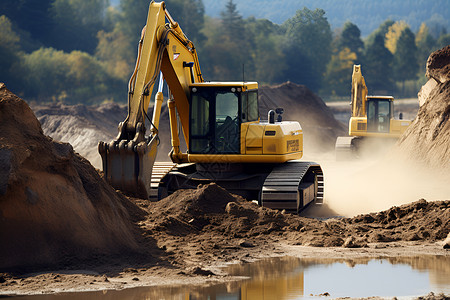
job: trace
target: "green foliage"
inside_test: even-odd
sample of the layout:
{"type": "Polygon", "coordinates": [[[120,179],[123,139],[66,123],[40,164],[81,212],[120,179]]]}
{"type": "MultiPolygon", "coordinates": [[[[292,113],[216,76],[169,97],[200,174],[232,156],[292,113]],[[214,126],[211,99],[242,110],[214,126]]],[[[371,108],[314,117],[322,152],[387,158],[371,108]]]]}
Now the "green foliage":
{"type": "Polygon", "coordinates": [[[97,32],[103,28],[104,17],[106,9],[108,5],[108,0],[54,0],[50,9],[51,14],[55,25],[52,29],[53,37],[53,41],[52,46],[65,51],[78,50],[86,51],[90,53],[94,52],[97,42],[97,32]]]}
{"type": "Polygon", "coordinates": [[[120,3],[121,15],[118,21],[117,25],[120,31],[122,31],[125,35],[130,36],[130,39],[137,42],[140,38],[142,29],[146,23],[147,15],[148,15],[149,1],[147,0],[121,0],[120,3]]]}
{"type": "Polygon", "coordinates": [[[106,98],[113,96],[114,92],[111,88],[116,80],[110,77],[102,67],[98,60],[86,53],[75,51],[68,53],[50,48],[42,48],[29,54],[24,54],[18,70],[22,74],[25,88],[25,96],[35,98],[39,101],[59,101],[67,103],[75,103],[82,102],[87,104],[91,104],[106,98]]]}
{"type": "Polygon", "coordinates": [[[387,20],[386,20],[375,30],[366,38],[365,45],[369,45],[373,44],[376,36],[381,35],[383,38],[384,39],[389,30],[389,29],[395,22],[389,19],[387,20]]]}
{"type": "Polygon", "coordinates": [[[402,32],[397,42],[396,49],[394,56],[394,62],[393,67],[395,75],[395,80],[403,82],[407,80],[415,79],[417,75],[417,71],[419,67],[417,63],[416,58],[417,48],[415,42],[415,36],[407,26],[402,32]]]}
{"type": "Polygon", "coordinates": [[[426,63],[427,59],[432,52],[436,45],[436,41],[430,33],[428,27],[425,23],[422,23],[418,32],[415,37],[415,41],[417,49],[417,62],[419,66],[418,70],[420,75],[425,74],[426,67],[426,63]]]}
{"type": "MultiPolygon", "coordinates": [[[[450,6],[448,0],[403,0],[399,1],[385,0],[370,1],[352,0],[319,1],[315,0],[234,0],[238,9],[245,19],[251,16],[259,19],[262,18],[267,19],[274,23],[281,24],[291,17],[294,12],[305,7],[310,9],[321,8],[327,12],[327,19],[333,28],[342,28],[346,20],[358,25],[361,31],[362,36],[366,37],[378,27],[385,19],[390,18],[394,20],[405,20],[414,32],[418,30],[422,22],[426,22],[430,27],[431,23],[448,28],[450,28],[450,6]]],[[[206,15],[213,17],[218,17],[223,5],[225,1],[209,0],[203,0],[206,8],[206,15]]],[[[435,38],[439,37],[441,33],[437,32],[435,38]]]]}
{"type": "Polygon", "coordinates": [[[353,66],[358,56],[348,48],[344,48],[341,50],[336,49],[334,54],[333,54],[329,63],[327,66],[327,71],[324,80],[325,83],[322,90],[324,93],[335,96],[342,96],[349,95],[351,88],[351,74],[353,66]]]}
{"type": "Polygon", "coordinates": [[[125,82],[132,72],[134,65],[134,54],[135,47],[131,47],[134,41],[131,41],[130,37],[126,35],[116,27],[112,32],[99,31],[97,35],[98,39],[98,43],[96,51],[96,56],[102,63],[109,74],[125,82]]]}
{"type": "Polygon", "coordinates": [[[325,12],[322,9],[310,10],[306,8],[297,11],[295,16],[284,23],[283,26],[286,30],[284,48],[284,54],[287,60],[288,65],[282,77],[283,81],[288,80],[306,85],[311,89],[316,91],[321,87],[322,75],[325,73],[326,67],[331,57],[331,40],[332,38],[330,26],[325,16],[325,12]]]}
{"type": "Polygon", "coordinates": [[[55,25],[50,14],[50,9],[51,5],[54,0],[0,0],[0,14],[3,14],[11,20],[17,32],[21,31],[29,34],[31,39],[35,41],[35,43],[42,43],[44,44],[50,42],[52,38],[51,34],[52,28],[55,25]]]}
{"type": "Polygon", "coordinates": [[[361,33],[358,27],[354,24],[348,21],[344,24],[342,32],[338,41],[338,49],[341,50],[348,48],[352,52],[356,54],[357,58],[361,58],[364,48],[364,44],[361,38],[361,33]]]}
{"type": "Polygon", "coordinates": [[[20,39],[19,35],[12,29],[12,25],[10,20],[6,16],[2,15],[0,18],[0,82],[4,82],[9,85],[10,83],[14,86],[16,76],[15,75],[15,71],[11,68],[18,60],[18,55],[17,53],[20,49],[19,43],[20,39]]]}
{"type": "MultiPolygon", "coordinates": [[[[312,90],[335,95],[349,95],[352,64],[362,64],[367,83],[371,92],[393,92],[396,86],[406,86],[412,90],[418,73],[423,77],[426,59],[431,52],[450,43],[450,38],[444,25],[447,20],[438,14],[428,18],[427,24],[422,24],[415,37],[408,26],[396,26],[401,23],[387,19],[362,42],[361,33],[368,23],[354,21],[368,16],[360,13],[342,25],[332,41],[329,10],[319,9],[298,9],[293,17],[293,10],[282,10],[291,17],[280,26],[268,20],[249,17],[247,13],[270,8],[273,14],[280,14],[280,7],[276,1],[262,0],[251,10],[244,9],[247,4],[239,0],[229,0],[213,5],[220,6],[220,18],[205,17],[204,1],[208,10],[212,4],[209,0],[166,0],[166,7],[181,27],[189,39],[193,41],[199,54],[200,64],[205,80],[241,80],[245,64],[245,80],[269,84],[279,83],[287,80],[306,85],[312,90]],[[392,53],[386,49],[386,45],[390,47],[392,53]]],[[[0,8],[0,79],[17,93],[31,100],[95,103],[110,99],[117,101],[126,101],[126,85],[135,63],[138,42],[148,14],[149,0],[120,0],[119,6],[110,6],[108,0],[1,0],[0,8]]],[[[326,7],[337,6],[344,12],[356,10],[348,0],[343,0],[336,4],[332,1],[321,3],[326,7]]],[[[369,1],[364,8],[375,12],[379,4],[369,1]]],[[[403,7],[408,4],[392,3],[391,9],[403,7]]],[[[299,4],[294,0],[286,0],[288,4],[299,4]]],[[[426,0],[414,0],[423,6],[426,0]]],[[[448,8],[441,7],[443,16],[448,8]]],[[[399,20],[398,15],[392,15],[394,20],[399,20]]],[[[305,5],[311,4],[311,0],[306,0],[305,5]]],[[[410,4],[410,0],[400,1],[410,4]]]]}
{"type": "Polygon", "coordinates": [[[375,94],[379,93],[384,94],[392,94],[394,89],[394,73],[392,68],[393,56],[389,50],[385,46],[384,37],[381,33],[375,36],[373,43],[366,47],[365,58],[363,66],[363,74],[370,93],[375,94]]]}
{"type": "Polygon", "coordinates": [[[393,24],[393,25],[389,27],[388,31],[385,35],[385,45],[388,50],[393,54],[397,53],[396,52],[397,43],[401,35],[406,28],[408,28],[408,24],[405,23],[407,22],[402,21],[398,21],[393,24]]]}
{"type": "Polygon", "coordinates": [[[180,24],[184,32],[194,44],[199,44],[205,40],[205,36],[203,35],[201,31],[204,26],[204,6],[202,0],[166,0],[166,6],[174,19],[180,24]]]}
{"type": "Polygon", "coordinates": [[[287,66],[285,58],[280,46],[284,38],[283,32],[280,30],[279,26],[267,20],[262,19],[258,20],[254,18],[249,18],[246,22],[246,32],[250,42],[252,51],[250,53],[253,63],[254,63],[252,69],[246,68],[245,76],[262,83],[270,84],[271,83],[276,83],[277,81],[282,75],[287,66]]]}
{"type": "MultiPolygon", "coordinates": [[[[223,81],[228,80],[240,80],[242,77],[242,72],[243,66],[251,70],[253,66],[249,49],[250,45],[249,40],[242,37],[247,37],[244,22],[239,14],[236,10],[236,7],[231,0],[230,0],[221,14],[220,23],[211,24],[212,30],[207,32],[208,40],[204,47],[203,52],[207,67],[203,71],[205,75],[212,76],[214,79],[223,81]]],[[[204,59],[202,65],[205,66],[204,59]]]]}
{"type": "Polygon", "coordinates": [[[450,45],[450,34],[442,34],[438,39],[436,43],[437,44],[437,48],[442,48],[448,45],[450,45]]]}

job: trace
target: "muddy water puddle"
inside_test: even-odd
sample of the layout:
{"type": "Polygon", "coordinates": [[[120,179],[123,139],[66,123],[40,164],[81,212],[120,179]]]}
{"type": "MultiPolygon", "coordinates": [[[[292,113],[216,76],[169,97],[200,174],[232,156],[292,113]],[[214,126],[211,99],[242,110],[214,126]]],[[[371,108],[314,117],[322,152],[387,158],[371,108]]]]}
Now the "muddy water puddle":
{"type": "Polygon", "coordinates": [[[256,262],[230,266],[225,269],[230,275],[239,276],[240,280],[220,284],[197,286],[173,286],[132,288],[119,291],[107,291],[76,293],[64,293],[56,295],[45,295],[20,297],[16,299],[48,300],[59,299],[189,299],[221,299],[225,300],[238,299],[321,299],[341,297],[368,297],[373,296],[386,297],[409,298],[426,295],[430,292],[450,294],[450,256],[418,256],[414,257],[340,259],[304,259],[287,257],[268,259],[256,262]]]}

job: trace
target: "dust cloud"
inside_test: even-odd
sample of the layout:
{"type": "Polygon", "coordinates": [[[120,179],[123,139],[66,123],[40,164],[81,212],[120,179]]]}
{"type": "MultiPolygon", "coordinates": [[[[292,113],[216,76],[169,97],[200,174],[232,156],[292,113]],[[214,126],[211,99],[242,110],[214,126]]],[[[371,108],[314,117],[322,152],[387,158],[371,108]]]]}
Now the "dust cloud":
{"type": "Polygon", "coordinates": [[[397,156],[390,152],[387,156],[377,159],[362,159],[350,161],[336,161],[331,158],[333,154],[328,154],[318,160],[323,169],[325,177],[325,202],[329,207],[340,215],[350,217],[360,214],[375,212],[385,210],[391,207],[413,202],[423,198],[429,201],[450,199],[450,176],[442,170],[430,169],[397,156]]]}

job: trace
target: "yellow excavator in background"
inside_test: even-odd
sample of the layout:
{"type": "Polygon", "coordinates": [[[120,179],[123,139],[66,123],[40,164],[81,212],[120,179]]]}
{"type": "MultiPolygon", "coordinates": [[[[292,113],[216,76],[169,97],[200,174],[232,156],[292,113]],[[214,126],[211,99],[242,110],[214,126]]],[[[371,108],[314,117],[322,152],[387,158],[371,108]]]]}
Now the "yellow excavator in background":
{"type": "Polygon", "coordinates": [[[400,120],[394,119],[394,98],[391,96],[368,96],[368,91],[361,69],[360,65],[353,65],[352,82],[351,103],[351,117],[349,121],[349,136],[343,137],[338,137],[335,146],[337,160],[349,159],[362,156],[363,149],[371,152],[376,151],[374,147],[381,147],[385,148],[397,140],[412,122],[408,120],[403,120],[400,113],[400,120]]]}
{"type": "Polygon", "coordinates": [[[205,82],[202,76],[195,47],[168,12],[164,2],[157,3],[152,1],[149,6],[148,18],[140,39],[136,64],[128,86],[128,116],[119,126],[119,135],[111,143],[99,142],[99,150],[102,160],[105,177],[114,187],[132,195],[143,198],[160,199],[180,189],[196,188],[200,184],[214,182],[233,193],[241,195],[249,200],[256,200],[263,206],[297,213],[310,202],[323,203],[323,172],[318,163],[298,161],[303,155],[303,133],[299,122],[282,121],[283,109],[269,110],[267,121],[260,121],[258,109],[258,84],[254,82],[205,82]],[[153,88],[160,72],[170,89],[168,102],[172,149],[169,155],[173,164],[155,163],[158,143],[160,113],[163,100],[161,75],[159,91],[156,93],[152,118],[147,115],[153,88]],[[178,119],[188,151],[182,154],[178,132],[178,119]],[[151,129],[147,137],[145,123],[147,118],[151,129]]]}

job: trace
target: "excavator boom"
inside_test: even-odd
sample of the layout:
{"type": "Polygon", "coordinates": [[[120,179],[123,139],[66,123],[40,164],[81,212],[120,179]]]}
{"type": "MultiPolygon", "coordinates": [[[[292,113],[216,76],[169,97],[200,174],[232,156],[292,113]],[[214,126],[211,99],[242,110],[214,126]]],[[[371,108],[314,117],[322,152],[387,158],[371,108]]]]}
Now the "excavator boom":
{"type": "MultiPolygon", "coordinates": [[[[150,192],[151,173],[157,152],[159,120],[163,98],[162,93],[157,93],[154,107],[152,120],[148,117],[147,113],[153,89],[158,75],[161,71],[175,99],[170,107],[178,112],[185,138],[189,135],[189,105],[187,97],[189,86],[195,82],[203,82],[196,51],[192,43],[186,37],[179,26],[172,18],[165,8],[165,2],[158,3],[150,2],[146,26],[143,29],[138,48],[138,54],[135,68],[129,82],[128,90],[128,115],[124,122],[119,124],[119,133],[115,140],[109,143],[99,142],[99,152],[102,156],[103,168],[107,180],[115,187],[140,197],[147,198],[150,192]],[[146,137],[146,118],[151,125],[150,135],[146,137]],[[169,21],[166,25],[166,17],[169,21]]],[[[177,154],[181,157],[179,150],[177,154]]]]}

